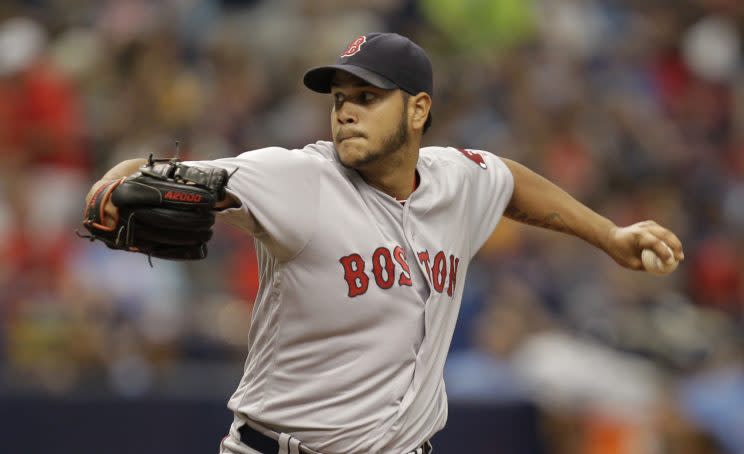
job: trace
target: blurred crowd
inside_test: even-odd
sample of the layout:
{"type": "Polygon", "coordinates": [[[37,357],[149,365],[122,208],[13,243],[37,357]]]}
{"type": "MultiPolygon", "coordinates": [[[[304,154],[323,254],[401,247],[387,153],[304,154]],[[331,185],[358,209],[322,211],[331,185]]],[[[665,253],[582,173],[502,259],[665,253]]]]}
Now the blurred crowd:
{"type": "Polygon", "coordinates": [[[258,277],[252,239],[219,225],[206,262],[186,263],[154,260],[154,269],[138,254],[117,253],[77,237],[86,190],[111,166],[128,157],[171,157],[178,139],[184,159],[213,159],[268,145],[295,147],[329,137],[329,100],[301,87],[303,70],[332,60],[351,39],[366,31],[394,31],[408,36],[428,50],[435,68],[434,123],[424,143],[483,149],[525,163],[619,225],[653,219],[675,231],[684,242],[686,259],[674,274],[662,278],[622,269],[599,251],[575,239],[504,220],[471,267],[445,377],[450,399],[493,403],[523,401],[539,406],[552,453],[744,453],[744,8],[739,0],[105,0],[10,0],[0,8],[0,394],[166,394],[227,396],[239,379],[258,277]]]}

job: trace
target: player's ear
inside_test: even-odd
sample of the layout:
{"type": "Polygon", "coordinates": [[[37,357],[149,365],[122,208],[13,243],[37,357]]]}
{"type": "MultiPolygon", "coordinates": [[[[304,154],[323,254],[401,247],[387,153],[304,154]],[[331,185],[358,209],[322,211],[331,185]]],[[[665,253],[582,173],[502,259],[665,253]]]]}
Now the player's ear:
{"type": "Polygon", "coordinates": [[[422,92],[414,96],[412,96],[408,99],[409,105],[409,112],[412,129],[423,129],[430,111],[432,102],[431,98],[426,92],[422,92]]]}

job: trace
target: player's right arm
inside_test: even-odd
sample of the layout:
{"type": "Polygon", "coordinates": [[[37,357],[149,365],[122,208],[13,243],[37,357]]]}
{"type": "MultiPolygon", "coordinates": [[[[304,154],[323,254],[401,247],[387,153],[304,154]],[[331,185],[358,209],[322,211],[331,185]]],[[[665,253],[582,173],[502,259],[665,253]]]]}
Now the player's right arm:
{"type": "MultiPolygon", "coordinates": [[[[100,187],[108,182],[130,176],[138,171],[138,169],[147,163],[147,159],[141,158],[137,158],[123,161],[116,165],[104,174],[105,175],[92,186],[85,199],[86,205],[88,204],[93,196],[100,187]]],[[[109,199],[104,207],[104,217],[103,221],[104,225],[111,227],[118,217],[118,209],[109,199]]],[[[221,210],[240,206],[240,202],[236,200],[234,196],[228,194],[226,198],[217,204],[216,209],[221,210]]]]}
{"type": "Polygon", "coordinates": [[[234,197],[229,210],[222,211],[221,220],[252,235],[259,240],[281,261],[289,260],[296,256],[311,239],[317,223],[317,209],[320,199],[320,176],[328,161],[321,158],[318,149],[325,150],[326,144],[310,144],[304,149],[291,150],[278,147],[271,147],[243,152],[239,156],[208,161],[196,161],[198,165],[223,168],[231,175],[226,191],[234,197]]]}
{"type": "MultiPolygon", "coordinates": [[[[223,221],[261,240],[279,260],[289,260],[298,254],[309,241],[315,229],[320,189],[320,173],[326,161],[320,158],[317,152],[308,153],[304,150],[289,150],[277,147],[269,147],[243,153],[235,157],[204,161],[187,161],[187,165],[222,168],[231,175],[226,188],[228,197],[216,206],[223,221]]],[[[89,191],[86,202],[90,200],[101,186],[114,180],[130,176],[146,163],[146,159],[134,159],[121,162],[111,169],[89,191]]],[[[109,201],[104,208],[104,224],[112,227],[118,214],[115,206],[109,201]]],[[[308,149],[330,146],[311,144],[308,149]]]]}

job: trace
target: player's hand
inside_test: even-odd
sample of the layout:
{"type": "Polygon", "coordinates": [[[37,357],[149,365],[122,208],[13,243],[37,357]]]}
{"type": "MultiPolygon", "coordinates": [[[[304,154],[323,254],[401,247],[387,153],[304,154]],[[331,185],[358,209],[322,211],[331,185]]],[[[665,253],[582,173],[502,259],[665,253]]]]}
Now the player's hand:
{"type": "MultiPolygon", "coordinates": [[[[108,184],[113,180],[117,180],[131,175],[138,171],[140,167],[147,163],[147,160],[142,158],[124,160],[112,168],[97,182],[92,187],[86,196],[85,201],[87,207],[94,195],[102,185],[108,184]]],[[[119,216],[118,209],[109,198],[104,205],[104,215],[101,220],[102,224],[108,227],[114,227],[119,216]]]]}
{"type": "MultiPolygon", "coordinates": [[[[102,219],[102,223],[108,227],[112,227],[116,224],[116,220],[119,218],[118,209],[109,199],[105,204],[103,208],[104,215],[102,219]]],[[[90,201],[93,196],[97,191],[99,187],[111,181],[105,178],[95,183],[91,188],[89,192],[86,196],[85,201],[86,207],[90,202],[90,201]]]]}
{"type": "Polygon", "coordinates": [[[641,222],[625,227],[615,227],[609,233],[605,250],[617,263],[627,268],[635,270],[644,270],[641,256],[643,249],[652,249],[661,260],[666,262],[671,259],[669,251],[664,244],[668,245],[677,261],[682,261],[684,257],[682,243],[674,233],[651,220],[641,222]]]}

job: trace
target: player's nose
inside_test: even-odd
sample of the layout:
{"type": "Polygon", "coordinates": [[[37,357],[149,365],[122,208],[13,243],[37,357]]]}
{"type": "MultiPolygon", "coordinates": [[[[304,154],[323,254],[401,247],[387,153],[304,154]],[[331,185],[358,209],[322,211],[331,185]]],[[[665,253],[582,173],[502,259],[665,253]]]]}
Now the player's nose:
{"type": "Polygon", "coordinates": [[[358,120],[358,115],[354,112],[354,108],[351,103],[345,102],[338,107],[336,111],[337,115],[337,121],[341,124],[355,124],[358,120]]]}

